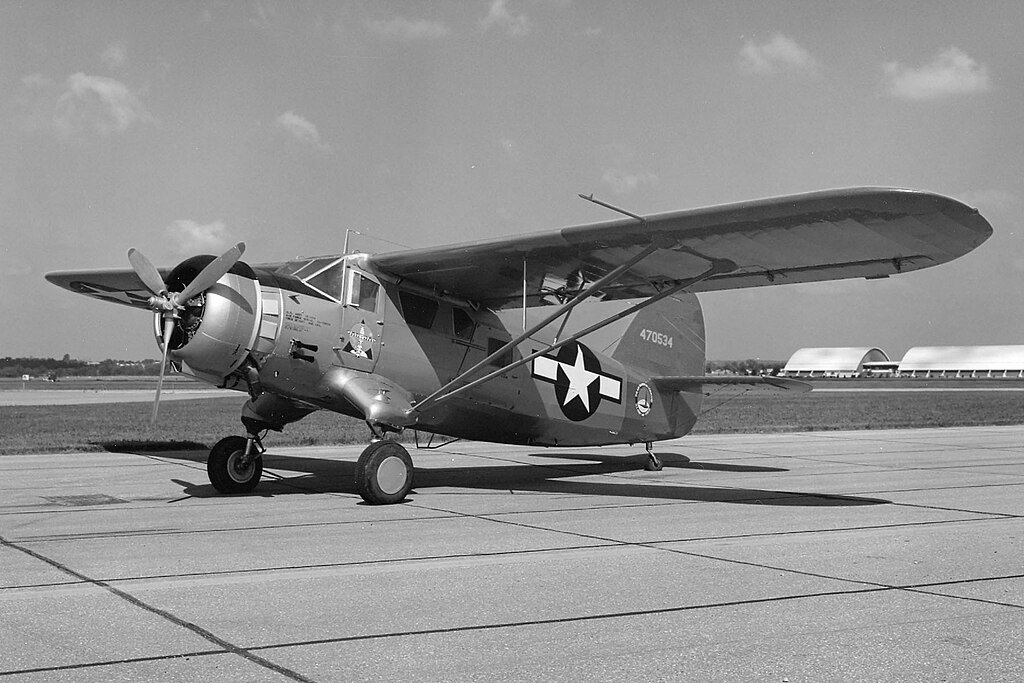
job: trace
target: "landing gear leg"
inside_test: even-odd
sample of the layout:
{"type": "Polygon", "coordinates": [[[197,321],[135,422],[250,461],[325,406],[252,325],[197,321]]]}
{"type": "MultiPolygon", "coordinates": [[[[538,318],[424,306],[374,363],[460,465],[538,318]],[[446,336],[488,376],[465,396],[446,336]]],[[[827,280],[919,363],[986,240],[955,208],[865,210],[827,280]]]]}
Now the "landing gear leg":
{"type": "Polygon", "coordinates": [[[257,436],[250,435],[249,437],[231,436],[224,438],[214,446],[209,455],[207,465],[208,475],[211,483],[218,492],[230,494],[250,492],[258,485],[262,472],[262,457],[263,449],[257,436]]]}
{"type": "Polygon", "coordinates": [[[645,447],[648,457],[644,465],[644,469],[648,471],[661,471],[663,468],[663,461],[652,451],[652,442],[646,442],[645,447]]]}
{"type": "Polygon", "coordinates": [[[355,472],[355,486],[358,493],[367,503],[375,505],[400,503],[412,489],[413,464],[410,456],[404,447],[392,440],[383,439],[372,442],[362,453],[358,461],[355,472]]]}

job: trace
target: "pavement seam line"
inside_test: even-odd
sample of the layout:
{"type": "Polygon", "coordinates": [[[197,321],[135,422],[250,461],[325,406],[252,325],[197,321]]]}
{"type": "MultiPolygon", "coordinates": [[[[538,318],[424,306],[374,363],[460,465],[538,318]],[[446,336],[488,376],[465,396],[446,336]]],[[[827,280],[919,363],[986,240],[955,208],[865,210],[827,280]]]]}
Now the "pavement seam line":
{"type": "MultiPolygon", "coordinates": [[[[607,542],[612,547],[635,547],[728,563],[828,580],[851,583],[873,587],[879,590],[896,590],[910,592],[926,592],[917,590],[922,585],[912,585],[908,587],[865,580],[840,577],[746,561],[672,548],[661,547],[660,542],[632,542],[592,535],[509,521],[495,519],[482,515],[475,515],[467,513],[454,513],[467,517],[536,530],[569,535],[575,537],[607,542]]],[[[991,601],[960,596],[942,596],[987,603],[991,601]]],[[[953,583],[972,583],[983,579],[973,578],[955,582],[942,582],[946,585],[953,583]]],[[[1020,605],[1006,604],[1004,606],[1024,609],[1020,605]]],[[[840,593],[859,592],[855,591],[841,591],[840,593]]],[[[427,507],[426,509],[439,510],[427,507]]]]}
{"type": "Polygon", "coordinates": [[[57,561],[18,544],[11,542],[0,535],[0,545],[18,551],[50,566],[81,581],[102,589],[138,608],[147,611],[195,634],[207,641],[222,648],[224,652],[237,655],[249,661],[296,681],[312,683],[312,680],[292,670],[251,653],[246,649],[236,645],[193,623],[184,620],[167,611],[149,604],[140,599],[101,580],[91,578],[57,561]]]}
{"type": "Polygon", "coordinates": [[[845,591],[831,591],[783,596],[777,596],[694,605],[647,609],[553,618],[425,629],[386,633],[368,634],[257,646],[251,649],[258,650],[276,649],[383,639],[388,638],[443,634],[574,623],[612,619],[649,616],[711,609],[715,609],[823,597],[852,595],[887,591],[889,588],[869,586],[864,588],[845,591]]]}
{"type": "Polygon", "coordinates": [[[42,673],[49,673],[87,669],[121,665],[164,661],[177,659],[228,654],[222,650],[217,649],[156,656],[128,658],[116,660],[108,660],[75,664],[57,665],[46,667],[0,671],[0,677],[42,673]]]}
{"type": "MultiPolygon", "coordinates": [[[[825,597],[838,597],[895,591],[905,591],[938,597],[972,599],[920,590],[932,586],[950,585],[1016,578],[1024,578],[1024,574],[1011,576],[939,582],[932,584],[917,584],[906,586],[893,586],[863,582],[867,587],[852,590],[819,592],[785,596],[777,596],[703,604],[575,616],[535,620],[414,630],[400,632],[369,634],[258,646],[252,649],[260,650],[308,646],[412,636],[431,635],[572,623],[610,619],[646,616],[770,603],[825,597]]],[[[1018,605],[979,600],[988,604],[1024,609],[1018,605]]]]}

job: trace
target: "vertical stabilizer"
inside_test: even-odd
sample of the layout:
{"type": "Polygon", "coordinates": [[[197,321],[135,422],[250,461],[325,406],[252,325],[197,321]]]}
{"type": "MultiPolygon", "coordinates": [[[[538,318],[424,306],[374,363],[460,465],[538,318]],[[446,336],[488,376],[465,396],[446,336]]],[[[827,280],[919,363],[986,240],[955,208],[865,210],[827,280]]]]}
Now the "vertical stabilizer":
{"type": "Polygon", "coordinates": [[[696,295],[684,293],[664,299],[640,311],[629,326],[612,355],[616,360],[651,376],[673,376],[678,375],[699,376],[705,373],[705,331],[702,310],[696,295]]]}

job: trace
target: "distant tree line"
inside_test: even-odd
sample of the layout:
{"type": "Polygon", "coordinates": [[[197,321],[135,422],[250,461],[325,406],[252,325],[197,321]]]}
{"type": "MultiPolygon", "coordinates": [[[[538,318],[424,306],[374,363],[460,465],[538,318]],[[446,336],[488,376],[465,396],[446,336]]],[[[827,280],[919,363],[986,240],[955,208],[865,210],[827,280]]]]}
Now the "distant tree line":
{"type": "Polygon", "coordinates": [[[753,359],[729,360],[720,361],[708,360],[705,365],[705,372],[709,374],[716,373],[743,375],[776,375],[785,367],[785,361],[753,359]]]}
{"type": "Polygon", "coordinates": [[[60,377],[81,376],[122,376],[159,375],[161,361],[152,359],[137,361],[129,361],[109,359],[98,362],[89,362],[71,358],[66,353],[62,359],[25,357],[21,358],[6,357],[0,358],[0,377],[17,378],[25,375],[55,379],[60,377]]]}

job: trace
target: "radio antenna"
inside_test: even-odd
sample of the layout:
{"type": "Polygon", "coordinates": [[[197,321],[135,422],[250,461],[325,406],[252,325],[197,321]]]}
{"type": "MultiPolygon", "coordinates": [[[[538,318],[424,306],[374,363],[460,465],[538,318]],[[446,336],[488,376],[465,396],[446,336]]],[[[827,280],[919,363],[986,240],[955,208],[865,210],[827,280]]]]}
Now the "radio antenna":
{"type": "Polygon", "coordinates": [[[578,196],[583,199],[591,202],[636,220],[642,224],[646,224],[646,220],[643,217],[595,198],[592,193],[589,195],[585,195],[579,192],[578,196]]]}

